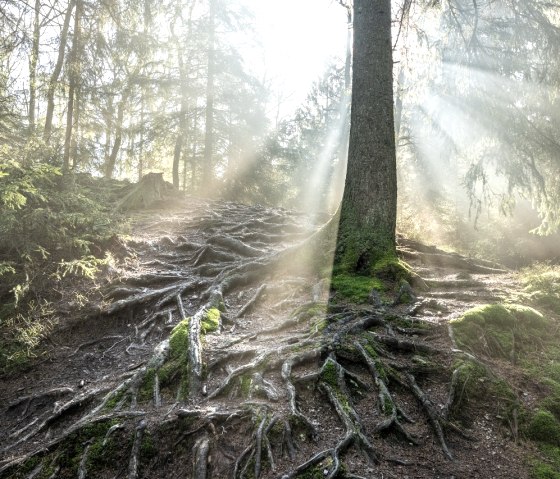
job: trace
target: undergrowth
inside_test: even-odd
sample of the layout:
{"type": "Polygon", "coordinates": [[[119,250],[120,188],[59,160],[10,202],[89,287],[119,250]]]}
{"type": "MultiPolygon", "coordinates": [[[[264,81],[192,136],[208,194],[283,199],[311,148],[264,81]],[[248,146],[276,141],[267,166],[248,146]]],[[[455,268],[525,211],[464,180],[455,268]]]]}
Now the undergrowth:
{"type": "Polygon", "coordinates": [[[541,263],[538,263],[521,271],[521,279],[525,287],[525,291],[529,294],[529,299],[535,307],[547,309],[560,315],[560,266],[554,266],[541,263]]]}
{"type": "Polygon", "coordinates": [[[68,277],[81,277],[93,279],[99,270],[112,260],[105,254],[108,246],[122,229],[122,220],[114,215],[112,203],[123,187],[122,183],[93,178],[88,175],[70,175],[63,177],[58,168],[42,162],[28,162],[25,167],[19,162],[12,160],[0,164],[0,236],[2,240],[0,244],[0,374],[32,357],[39,341],[48,333],[50,321],[54,319],[48,312],[49,308],[47,300],[53,300],[54,285],[68,277]]]}
{"type": "MultiPolygon", "coordinates": [[[[520,431],[524,438],[538,445],[539,455],[530,460],[532,478],[538,479],[560,479],[560,348],[558,344],[558,323],[556,316],[560,302],[559,269],[541,264],[524,271],[522,277],[530,303],[546,314],[527,306],[494,304],[473,308],[451,323],[457,344],[482,357],[492,357],[517,363],[525,375],[533,380],[544,393],[533,407],[527,408],[518,403],[510,385],[502,380],[499,384],[500,394],[504,405],[520,409],[520,431]]],[[[472,395],[482,391],[482,386],[495,388],[498,383],[480,374],[472,376],[473,366],[464,367],[463,374],[471,377],[472,381],[465,381],[463,391],[472,395]]],[[[504,416],[509,416],[511,411],[506,410],[504,416]]]]}

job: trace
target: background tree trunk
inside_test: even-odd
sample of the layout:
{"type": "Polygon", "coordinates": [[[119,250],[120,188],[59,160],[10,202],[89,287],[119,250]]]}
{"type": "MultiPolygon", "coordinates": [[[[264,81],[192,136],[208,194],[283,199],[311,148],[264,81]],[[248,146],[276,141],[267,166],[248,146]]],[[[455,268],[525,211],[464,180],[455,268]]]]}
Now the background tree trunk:
{"type": "Polygon", "coordinates": [[[105,165],[105,177],[109,179],[113,177],[117,158],[122,143],[123,129],[123,125],[125,108],[130,92],[129,87],[123,92],[122,97],[117,107],[117,119],[115,127],[115,137],[112,149],[105,165]]]}
{"type": "Polygon", "coordinates": [[[213,160],[214,138],[214,107],[215,87],[214,83],[215,71],[215,19],[216,13],[215,4],[215,0],[209,0],[208,48],[206,95],[206,113],[204,158],[203,171],[203,183],[202,187],[207,190],[213,181],[213,160]]]}
{"type": "Polygon", "coordinates": [[[390,0],[354,0],[354,57],[353,61],[351,123],[347,173],[342,206],[337,248],[336,265],[340,270],[368,274],[376,261],[382,257],[395,254],[395,236],[397,201],[397,187],[393,100],[391,25],[391,9],[390,0]]]}
{"type": "Polygon", "coordinates": [[[66,47],[69,27],[73,8],[75,4],[75,0],[69,0],[68,8],[65,13],[64,21],[61,33],[58,52],[57,60],[49,81],[47,96],[47,107],[45,124],[43,136],[44,140],[48,143],[49,142],[52,130],[52,123],[54,111],[54,100],[55,92],[64,61],[64,55],[66,47]]]}
{"type": "Polygon", "coordinates": [[[80,38],[80,27],[83,5],[81,0],[76,0],[76,6],[74,24],[73,41],[69,61],[69,88],[68,93],[67,116],[66,129],[63,159],[63,174],[69,173],[70,168],[70,158],[72,142],[72,135],[74,124],[75,103],[80,61],[78,57],[80,38]]]}
{"type": "Polygon", "coordinates": [[[31,133],[35,131],[36,115],[37,80],[37,66],[39,54],[40,30],[40,11],[41,5],[40,0],[35,0],[34,13],[33,33],[32,44],[32,49],[30,57],[29,76],[29,109],[28,114],[29,128],[31,133]]]}

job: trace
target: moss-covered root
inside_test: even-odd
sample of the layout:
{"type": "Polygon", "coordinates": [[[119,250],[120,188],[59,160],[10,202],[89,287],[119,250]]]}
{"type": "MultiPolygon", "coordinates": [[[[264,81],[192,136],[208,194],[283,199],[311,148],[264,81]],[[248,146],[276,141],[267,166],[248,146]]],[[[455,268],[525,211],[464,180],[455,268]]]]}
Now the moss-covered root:
{"type": "Polygon", "coordinates": [[[190,319],[188,335],[188,362],[189,366],[188,371],[189,396],[196,396],[200,393],[202,384],[202,372],[203,368],[202,351],[201,339],[200,338],[202,330],[202,322],[207,313],[204,309],[202,309],[190,319]]]}
{"type": "Polygon", "coordinates": [[[344,436],[333,448],[324,450],[316,454],[283,476],[282,479],[293,479],[304,476],[315,477],[315,473],[328,479],[332,479],[338,476],[342,469],[342,465],[340,457],[352,444],[356,444],[366,455],[371,462],[378,462],[378,456],[370,442],[364,434],[359,417],[351,404],[349,393],[345,383],[346,371],[333,357],[329,357],[324,363],[320,374],[319,387],[326,395],[346,429],[344,436]]]}
{"type": "Polygon", "coordinates": [[[263,417],[258,410],[255,415],[255,421],[259,424],[254,433],[251,441],[235,462],[233,474],[234,479],[241,479],[249,474],[256,479],[258,479],[261,475],[263,463],[263,450],[265,451],[267,459],[271,469],[275,469],[275,463],[269,436],[271,432],[279,422],[280,417],[276,415],[270,418],[266,412],[263,417]]]}
{"type": "Polygon", "coordinates": [[[371,356],[357,340],[354,345],[364,360],[374,380],[379,392],[379,409],[384,418],[375,428],[374,432],[377,433],[393,429],[404,437],[409,442],[416,445],[418,444],[417,440],[405,429],[399,418],[399,416],[408,422],[413,422],[399,406],[395,402],[383,378],[375,361],[371,356]]]}

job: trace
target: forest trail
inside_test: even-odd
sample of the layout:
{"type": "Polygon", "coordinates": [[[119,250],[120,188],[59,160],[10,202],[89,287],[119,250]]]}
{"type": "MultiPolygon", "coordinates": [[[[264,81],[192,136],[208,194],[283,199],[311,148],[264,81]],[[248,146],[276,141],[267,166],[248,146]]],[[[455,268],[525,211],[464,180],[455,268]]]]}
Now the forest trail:
{"type": "MultiPolygon", "coordinates": [[[[371,304],[355,305],[329,300],[328,284],[300,265],[288,265],[290,257],[300,260],[294,247],[317,229],[306,217],[281,210],[188,198],[170,208],[137,213],[132,233],[117,253],[121,260],[100,286],[103,302],[71,311],[48,346],[44,356],[20,375],[5,378],[0,393],[0,477],[15,478],[85,477],[100,478],[250,478],[335,477],[358,478],[529,478],[524,458],[528,447],[514,442],[515,431],[500,418],[500,398],[488,397],[474,401],[454,389],[454,364],[467,354],[457,350],[450,337],[447,323],[474,306],[502,301],[520,289],[513,273],[401,238],[398,251],[428,286],[410,301],[373,298],[371,304]],[[461,405],[460,421],[452,420],[457,404],[461,405]]],[[[492,364],[506,374],[512,374],[508,365],[492,364]]],[[[530,384],[522,400],[531,402],[530,384]]],[[[331,253],[325,249],[325,266],[331,253]]]]}

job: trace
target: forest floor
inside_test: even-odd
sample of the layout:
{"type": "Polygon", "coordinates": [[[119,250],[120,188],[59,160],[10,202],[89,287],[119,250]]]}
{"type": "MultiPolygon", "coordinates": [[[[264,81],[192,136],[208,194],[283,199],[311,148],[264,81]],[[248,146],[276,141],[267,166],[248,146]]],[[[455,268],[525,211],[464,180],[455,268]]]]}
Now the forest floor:
{"type": "MultiPolygon", "coordinates": [[[[477,357],[456,347],[448,323],[475,306],[507,301],[521,289],[514,273],[410,241],[400,240],[399,252],[425,284],[402,302],[392,293],[373,295],[370,302],[354,305],[330,290],[328,280],[289,260],[303,262],[297,245],[317,229],[306,217],[280,210],[187,198],[168,207],[135,213],[131,236],[115,247],[116,262],[90,291],[81,291],[79,281],[64,297],[86,295],[85,304],[60,304],[60,318],[40,357],[24,370],[3,378],[0,393],[0,478],[227,478],[231,477],[264,478],[528,478],[535,447],[518,433],[517,411],[510,408],[514,391],[516,408],[531,409],[545,393],[533,379],[506,359],[477,357]],[[464,375],[466,360],[490,373],[464,375]],[[506,378],[511,390],[502,391],[495,378],[506,378]]],[[[327,267],[331,253],[325,247],[324,260],[327,267]]]]}

